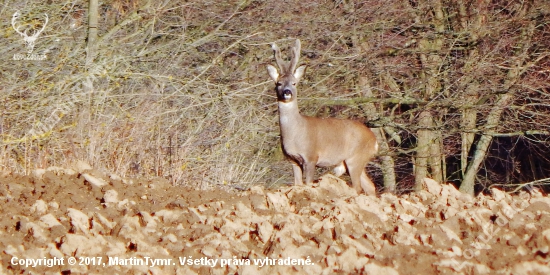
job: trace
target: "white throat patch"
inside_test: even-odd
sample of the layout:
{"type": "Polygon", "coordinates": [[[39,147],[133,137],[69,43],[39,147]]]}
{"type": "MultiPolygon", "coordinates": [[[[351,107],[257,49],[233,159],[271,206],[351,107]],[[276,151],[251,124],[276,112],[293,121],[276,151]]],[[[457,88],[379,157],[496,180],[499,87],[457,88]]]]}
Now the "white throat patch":
{"type": "Polygon", "coordinates": [[[291,110],[297,108],[296,101],[285,102],[279,101],[278,103],[278,107],[284,111],[289,110],[291,110]]]}

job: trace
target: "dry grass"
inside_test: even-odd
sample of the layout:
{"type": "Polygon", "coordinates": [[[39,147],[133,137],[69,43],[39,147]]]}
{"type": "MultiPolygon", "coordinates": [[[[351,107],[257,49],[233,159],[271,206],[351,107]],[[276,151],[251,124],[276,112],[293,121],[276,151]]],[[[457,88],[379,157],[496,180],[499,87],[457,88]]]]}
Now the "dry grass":
{"type": "MultiPolygon", "coordinates": [[[[175,183],[206,186],[236,184],[240,187],[260,182],[273,182],[265,178],[274,162],[284,162],[281,156],[274,157],[278,142],[274,98],[266,91],[269,86],[256,59],[257,52],[269,54],[267,43],[256,43],[257,36],[248,32],[242,35],[229,34],[225,29],[240,9],[233,5],[217,6],[219,14],[198,3],[183,5],[160,3],[150,7],[142,18],[131,18],[137,7],[129,5],[121,12],[120,3],[107,4],[101,7],[107,10],[101,23],[103,35],[125,20],[130,22],[101,45],[93,67],[87,72],[84,66],[85,24],[74,24],[74,15],[84,12],[85,2],[78,2],[73,5],[43,5],[37,8],[12,7],[3,11],[2,16],[8,18],[12,10],[21,9],[27,20],[40,19],[41,13],[48,13],[51,23],[37,41],[35,53],[47,53],[48,59],[41,61],[9,60],[3,67],[5,83],[1,93],[3,105],[1,124],[2,143],[0,164],[3,170],[26,173],[36,168],[52,166],[67,166],[80,158],[98,167],[126,176],[159,176],[171,178],[175,183]],[[80,28],[71,28],[70,22],[80,28]]],[[[9,25],[3,25],[3,56],[10,56],[23,50],[22,40],[9,25]]]]}

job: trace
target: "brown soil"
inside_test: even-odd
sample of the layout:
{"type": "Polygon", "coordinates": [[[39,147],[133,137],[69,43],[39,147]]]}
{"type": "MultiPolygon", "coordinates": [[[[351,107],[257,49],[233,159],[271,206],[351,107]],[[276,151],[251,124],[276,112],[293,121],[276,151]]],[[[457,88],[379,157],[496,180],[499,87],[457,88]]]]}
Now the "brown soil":
{"type": "Polygon", "coordinates": [[[328,174],[313,186],[266,190],[257,186],[248,191],[198,190],[189,187],[175,186],[164,180],[126,180],[94,170],[76,172],[69,169],[38,170],[31,176],[5,174],[0,177],[0,245],[2,252],[0,270],[8,274],[105,274],[273,274],[550,274],[550,198],[537,192],[509,195],[493,188],[493,195],[473,198],[457,191],[452,185],[442,185],[427,179],[425,191],[399,196],[384,194],[374,197],[358,195],[342,181],[328,174]],[[49,267],[43,262],[33,267],[24,267],[24,259],[50,259],[63,258],[64,262],[49,267]],[[159,265],[153,266],[151,259],[168,259],[159,265]],[[78,261],[73,265],[68,263],[70,256],[78,261]],[[146,266],[137,261],[149,259],[146,266]]]}

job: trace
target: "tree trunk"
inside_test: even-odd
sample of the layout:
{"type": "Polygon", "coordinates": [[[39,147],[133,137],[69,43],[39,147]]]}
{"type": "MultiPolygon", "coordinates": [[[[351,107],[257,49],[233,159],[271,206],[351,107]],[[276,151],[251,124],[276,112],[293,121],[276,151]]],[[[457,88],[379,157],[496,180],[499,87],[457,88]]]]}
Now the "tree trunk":
{"type": "Polygon", "coordinates": [[[86,52],[86,65],[88,69],[95,57],[95,48],[98,35],[98,0],[89,0],[88,15],[88,32],[86,52]]]}
{"type": "MultiPolygon", "coordinates": [[[[458,0],[459,10],[459,18],[460,26],[464,32],[469,33],[470,39],[472,44],[477,44],[479,37],[478,33],[482,33],[482,29],[487,11],[488,0],[479,1],[474,9],[478,12],[473,14],[467,10],[470,8],[463,0],[458,0]]],[[[469,160],[469,154],[474,142],[475,136],[474,130],[476,126],[477,118],[477,110],[473,108],[467,108],[462,111],[461,126],[461,177],[464,178],[469,160]]],[[[463,104],[473,106],[478,99],[480,93],[478,81],[474,80],[476,67],[479,63],[478,49],[474,47],[468,51],[468,58],[463,69],[466,77],[461,78],[460,86],[463,87],[464,99],[463,104]]]]}
{"type": "MultiPolygon", "coordinates": [[[[475,134],[473,131],[476,127],[477,116],[477,112],[474,108],[463,109],[461,121],[461,138],[462,142],[461,147],[461,167],[462,177],[463,179],[466,172],[468,162],[469,154],[472,146],[474,142],[475,134]]],[[[473,90],[476,85],[470,84],[466,92],[465,103],[471,105],[478,98],[477,91],[473,90]]]]}
{"type": "MultiPolygon", "coordinates": [[[[431,131],[430,136],[431,134],[431,140],[429,149],[430,155],[428,161],[431,171],[431,178],[440,183],[441,183],[445,180],[445,176],[444,161],[445,157],[442,148],[442,137],[441,132],[437,130],[438,131],[431,131]]],[[[433,118],[432,120],[432,126],[433,124],[433,118]]]]}
{"type": "MultiPolygon", "coordinates": [[[[442,141],[441,132],[433,130],[435,123],[429,108],[420,113],[419,122],[419,129],[417,133],[417,152],[415,164],[415,190],[421,190],[424,178],[430,177],[439,182],[443,182],[443,169],[442,164],[443,154],[441,148],[442,141]]],[[[426,100],[431,100],[441,91],[440,76],[440,70],[444,61],[439,54],[443,45],[443,39],[436,35],[435,37],[425,38],[421,39],[418,44],[420,55],[420,59],[425,70],[420,76],[425,84],[423,96],[426,100]]],[[[421,9],[431,9],[433,13],[433,17],[431,21],[426,23],[428,25],[433,24],[437,32],[443,33],[445,29],[445,21],[441,1],[437,0],[432,2],[424,2],[419,5],[421,9]]],[[[416,20],[420,23],[420,15],[418,15],[416,20]]]]}
{"type": "MultiPolygon", "coordinates": [[[[389,146],[385,137],[385,134],[382,128],[373,128],[372,130],[376,137],[379,145],[379,154],[381,161],[381,169],[383,174],[385,191],[388,192],[395,193],[396,189],[396,185],[395,166],[393,157],[389,155],[389,146]]],[[[373,95],[369,79],[365,76],[360,76],[359,78],[358,85],[362,92],[362,96],[367,97],[373,97],[373,95]]],[[[364,105],[367,112],[367,118],[370,120],[374,120],[378,118],[379,114],[376,109],[373,103],[368,103],[364,105]]]]}
{"type": "Polygon", "coordinates": [[[472,195],[474,195],[475,178],[481,164],[486,156],[487,150],[492,140],[494,129],[500,121],[500,117],[505,108],[509,104],[512,99],[512,92],[510,92],[501,96],[494,107],[492,109],[487,119],[486,127],[488,131],[484,133],[478,142],[471,162],[467,169],[463,180],[459,189],[462,192],[472,195]]]}
{"type": "Polygon", "coordinates": [[[424,111],[420,113],[419,125],[420,129],[417,133],[417,143],[415,165],[415,187],[415,191],[419,191],[423,189],[422,188],[423,180],[429,175],[428,170],[428,160],[430,153],[430,145],[432,137],[429,129],[432,125],[432,117],[429,111],[424,111]]]}
{"type": "Polygon", "coordinates": [[[535,25],[531,22],[529,26],[522,30],[522,37],[517,48],[516,65],[509,70],[504,84],[502,90],[507,92],[500,96],[488,115],[485,130],[477,144],[471,163],[469,164],[460,187],[459,190],[470,195],[474,195],[475,177],[476,176],[481,164],[486,156],[488,148],[491,143],[493,135],[496,133],[496,129],[500,121],[501,115],[506,107],[512,102],[514,95],[515,89],[513,86],[519,79],[525,68],[525,61],[528,57],[527,52],[531,45],[531,40],[535,25]]]}

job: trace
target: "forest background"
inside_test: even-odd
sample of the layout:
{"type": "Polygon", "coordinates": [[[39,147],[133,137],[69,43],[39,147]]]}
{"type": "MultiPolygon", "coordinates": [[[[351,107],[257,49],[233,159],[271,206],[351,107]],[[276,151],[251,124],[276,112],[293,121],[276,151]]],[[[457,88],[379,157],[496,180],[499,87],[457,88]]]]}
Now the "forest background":
{"type": "Polygon", "coordinates": [[[280,145],[276,99],[264,66],[274,63],[270,44],[275,42],[285,50],[298,37],[302,42],[301,62],[309,66],[297,90],[302,114],[357,119],[374,128],[381,148],[379,156],[367,169],[382,191],[403,192],[420,188],[423,178],[430,177],[440,182],[452,182],[464,192],[472,194],[496,185],[511,191],[550,184],[550,7],[546,1],[492,0],[366,1],[231,1],[147,1],[143,0],[31,1],[5,1],[0,7],[0,170],[29,174],[33,169],[54,166],[69,167],[79,159],[126,177],[166,177],[176,184],[194,185],[201,188],[220,185],[244,189],[253,184],[275,185],[292,183],[291,165],[283,156],[280,145]],[[36,34],[32,48],[22,36],[36,34]]]}

